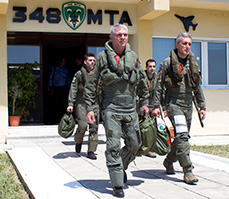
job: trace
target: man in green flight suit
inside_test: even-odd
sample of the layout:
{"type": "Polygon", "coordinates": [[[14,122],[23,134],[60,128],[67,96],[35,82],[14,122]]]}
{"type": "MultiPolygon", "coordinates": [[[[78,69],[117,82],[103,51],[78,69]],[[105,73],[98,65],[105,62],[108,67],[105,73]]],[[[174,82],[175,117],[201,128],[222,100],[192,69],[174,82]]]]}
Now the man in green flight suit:
{"type": "MultiPolygon", "coordinates": [[[[84,136],[87,129],[88,124],[86,120],[86,105],[83,99],[83,94],[84,86],[90,72],[94,69],[95,63],[95,56],[93,53],[89,53],[84,56],[84,63],[80,71],[77,72],[74,76],[71,85],[69,95],[67,111],[69,112],[73,112],[73,108],[76,114],[78,125],[74,138],[76,143],[75,148],[76,153],[80,153],[84,136]]],[[[98,133],[99,111],[99,107],[98,102],[96,99],[94,105],[93,103],[93,108],[96,114],[96,122],[92,124],[89,124],[89,129],[88,148],[87,157],[91,159],[97,159],[97,158],[94,152],[96,151],[98,143],[98,133]]],[[[98,99],[98,97],[95,98],[98,99]]]]}
{"type": "MultiPolygon", "coordinates": [[[[153,59],[148,59],[146,62],[146,68],[145,72],[147,77],[148,82],[147,82],[149,90],[149,95],[150,93],[149,100],[149,112],[151,113],[153,109],[153,102],[152,104],[153,100],[154,92],[156,84],[157,78],[156,65],[156,61],[153,59]]],[[[149,151],[146,155],[147,156],[152,158],[156,158],[156,153],[152,152],[149,151]]]]}
{"type": "Polygon", "coordinates": [[[88,78],[85,86],[84,97],[87,107],[87,121],[92,124],[95,120],[94,114],[92,106],[96,95],[96,91],[95,89],[99,79],[101,79],[102,95],[102,101],[101,114],[104,124],[107,139],[106,144],[106,165],[107,165],[113,189],[113,195],[117,197],[124,197],[123,187],[125,182],[128,180],[125,172],[130,162],[132,162],[135,158],[141,145],[141,140],[140,136],[138,115],[136,109],[136,92],[138,89],[138,94],[140,99],[142,115],[146,115],[148,112],[148,100],[149,94],[145,78],[146,78],[137,56],[130,48],[128,41],[128,30],[126,26],[121,24],[116,24],[111,28],[110,35],[110,40],[105,45],[105,50],[96,57],[96,64],[95,68],[88,78]],[[121,137],[124,139],[125,146],[121,149],[121,137]]]}
{"type": "Polygon", "coordinates": [[[205,100],[201,86],[201,78],[198,66],[194,55],[191,51],[192,38],[190,34],[186,33],[179,33],[176,39],[176,49],[172,50],[169,57],[164,60],[158,73],[158,79],[154,95],[154,102],[153,100],[154,108],[151,115],[160,116],[160,112],[159,107],[162,101],[163,90],[165,89],[164,110],[165,116],[168,116],[174,128],[175,134],[175,138],[172,143],[171,150],[167,155],[163,163],[166,169],[167,174],[175,174],[175,171],[173,167],[173,162],[179,161],[180,166],[183,168],[184,176],[184,182],[191,184],[196,183],[198,180],[192,172],[193,166],[190,157],[189,133],[191,125],[192,115],[192,101],[194,96],[196,98],[202,119],[203,121],[206,116],[206,105],[205,100]]]}

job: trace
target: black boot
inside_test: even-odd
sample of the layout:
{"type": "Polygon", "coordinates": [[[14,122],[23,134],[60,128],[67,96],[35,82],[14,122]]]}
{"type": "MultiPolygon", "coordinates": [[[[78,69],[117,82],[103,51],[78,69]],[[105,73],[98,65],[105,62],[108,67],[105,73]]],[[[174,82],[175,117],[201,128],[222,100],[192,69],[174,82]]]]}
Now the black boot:
{"type": "Polygon", "coordinates": [[[81,151],[82,143],[77,144],[75,145],[75,149],[76,153],[80,153],[81,151]]]}
{"type": "Polygon", "coordinates": [[[175,171],[173,167],[173,162],[169,161],[166,157],[163,163],[163,164],[166,169],[166,173],[169,174],[175,174],[175,171]]]}
{"type": "Polygon", "coordinates": [[[95,152],[88,152],[87,155],[88,158],[96,160],[94,159],[98,159],[97,158],[94,153],[95,152]]]}
{"type": "Polygon", "coordinates": [[[123,188],[121,187],[113,187],[113,195],[120,198],[123,198],[124,196],[123,188]]]}
{"type": "Polygon", "coordinates": [[[127,181],[127,175],[124,169],[123,172],[124,175],[123,180],[125,184],[127,181]]]}

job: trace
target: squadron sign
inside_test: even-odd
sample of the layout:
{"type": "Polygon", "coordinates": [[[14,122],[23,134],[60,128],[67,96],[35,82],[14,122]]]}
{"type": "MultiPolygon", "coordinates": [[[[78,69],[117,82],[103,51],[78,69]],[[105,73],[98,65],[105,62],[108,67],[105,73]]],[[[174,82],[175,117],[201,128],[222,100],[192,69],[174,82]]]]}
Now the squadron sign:
{"type": "Polygon", "coordinates": [[[99,9],[94,11],[91,9],[86,10],[86,6],[84,4],[77,2],[69,2],[62,4],[62,11],[58,8],[49,8],[45,10],[41,7],[38,7],[30,12],[28,12],[26,6],[13,6],[12,8],[14,12],[13,23],[24,23],[29,20],[37,21],[41,24],[46,20],[50,24],[58,24],[63,18],[68,26],[72,29],[75,30],[81,26],[85,19],[87,14],[87,25],[96,24],[101,25],[105,22],[103,22],[104,15],[109,17],[109,25],[113,25],[116,23],[127,24],[128,26],[132,26],[132,22],[130,17],[128,11],[125,10],[121,12],[121,14],[119,10],[114,10],[104,9],[106,10],[99,9]],[[119,20],[115,22],[115,16],[117,16],[120,15],[119,20]]]}
{"type": "Polygon", "coordinates": [[[85,18],[86,14],[86,6],[84,4],[75,2],[69,2],[62,5],[62,14],[64,19],[68,26],[72,28],[74,30],[78,28],[83,22],[85,18]]]}

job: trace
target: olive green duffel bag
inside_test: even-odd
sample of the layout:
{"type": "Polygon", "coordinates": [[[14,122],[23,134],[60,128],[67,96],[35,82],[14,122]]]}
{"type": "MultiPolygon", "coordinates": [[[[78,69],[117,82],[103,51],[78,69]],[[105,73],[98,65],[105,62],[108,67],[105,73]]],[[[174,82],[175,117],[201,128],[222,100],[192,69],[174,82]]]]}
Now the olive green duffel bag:
{"type": "Polygon", "coordinates": [[[155,116],[154,120],[157,131],[156,141],[154,145],[151,149],[150,151],[153,152],[157,153],[159,155],[165,155],[170,152],[171,138],[170,133],[167,126],[166,125],[163,119],[164,118],[156,117],[155,116]]]}
{"type": "Polygon", "coordinates": [[[165,124],[163,119],[154,117],[155,118],[151,118],[150,116],[146,116],[142,118],[141,118],[139,122],[139,124],[141,135],[142,144],[139,151],[139,154],[144,155],[145,155],[149,152],[154,152],[158,154],[159,155],[163,155],[167,154],[170,150],[171,141],[169,132],[167,127],[165,124]]]}
{"type": "Polygon", "coordinates": [[[61,119],[61,120],[58,126],[58,133],[61,137],[66,138],[70,137],[73,133],[75,128],[75,123],[72,113],[68,112],[66,112],[61,119]]]}
{"type": "Polygon", "coordinates": [[[142,144],[139,151],[139,154],[144,155],[148,153],[155,144],[156,142],[157,130],[156,125],[153,119],[149,116],[145,116],[140,119],[139,124],[141,135],[142,144]]]}

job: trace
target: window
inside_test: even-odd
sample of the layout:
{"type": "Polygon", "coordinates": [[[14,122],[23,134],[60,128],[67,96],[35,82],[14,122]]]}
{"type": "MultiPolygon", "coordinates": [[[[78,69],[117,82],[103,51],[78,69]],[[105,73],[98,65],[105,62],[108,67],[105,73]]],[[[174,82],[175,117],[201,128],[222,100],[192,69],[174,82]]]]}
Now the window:
{"type": "MultiPolygon", "coordinates": [[[[221,41],[213,41],[212,39],[206,40],[202,40],[193,38],[192,46],[191,50],[194,54],[196,58],[197,63],[201,72],[202,80],[202,84],[204,89],[229,89],[229,84],[228,77],[229,79],[228,71],[229,63],[228,65],[229,49],[229,43],[221,41]]],[[[153,58],[157,61],[158,65],[167,57],[170,55],[170,51],[175,48],[175,38],[153,38],[153,58]]],[[[157,70],[160,68],[158,66],[157,70]]]]}
{"type": "Polygon", "coordinates": [[[157,67],[156,71],[160,70],[159,69],[159,67],[162,61],[170,55],[170,51],[175,48],[175,39],[165,38],[153,38],[153,58],[156,62],[157,63],[157,67]]]}
{"type": "Polygon", "coordinates": [[[88,53],[94,53],[95,57],[96,56],[106,48],[103,47],[88,47],[88,53]]]}
{"type": "Polygon", "coordinates": [[[11,45],[7,46],[7,55],[8,63],[11,64],[16,64],[33,63],[36,61],[36,62],[40,63],[40,46],[32,46],[14,45],[11,45]]]}
{"type": "Polygon", "coordinates": [[[104,47],[105,43],[109,40],[109,35],[105,34],[91,34],[89,38],[88,39],[88,53],[90,53],[90,52],[95,54],[95,56],[96,56],[105,49],[104,47]]]}
{"type": "Polygon", "coordinates": [[[209,68],[208,77],[208,83],[211,85],[226,85],[227,83],[227,65],[226,56],[226,44],[224,43],[208,43],[208,70],[209,68]]]}
{"type": "MultiPolygon", "coordinates": [[[[7,53],[8,71],[12,68],[18,68],[18,66],[22,66],[26,63],[34,64],[35,62],[40,63],[40,45],[39,34],[37,33],[21,33],[21,34],[11,32],[13,33],[8,33],[7,48],[7,53]]],[[[36,93],[35,92],[34,104],[36,104],[36,107],[26,107],[26,110],[30,112],[29,117],[25,118],[23,122],[40,122],[41,118],[41,115],[39,110],[41,105],[40,100],[41,102],[40,95],[41,88],[40,85],[41,85],[40,80],[41,82],[40,73],[40,66],[37,66],[39,67],[33,68],[33,72],[38,89],[36,93]]],[[[23,108],[24,110],[24,105],[23,108]]]]}
{"type": "Polygon", "coordinates": [[[202,69],[201,54],[201,42],[193,41],[192,43],[191,50],[194,54],[195,55],[196,61],[198,65],[199,69],[201,72],[202,74],[202,69]]]}

